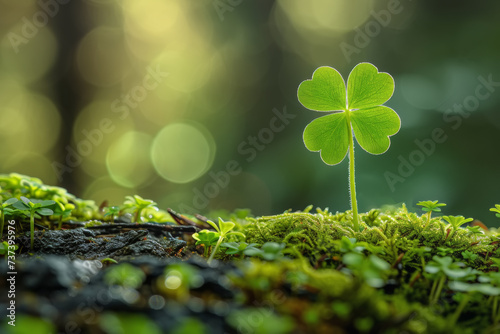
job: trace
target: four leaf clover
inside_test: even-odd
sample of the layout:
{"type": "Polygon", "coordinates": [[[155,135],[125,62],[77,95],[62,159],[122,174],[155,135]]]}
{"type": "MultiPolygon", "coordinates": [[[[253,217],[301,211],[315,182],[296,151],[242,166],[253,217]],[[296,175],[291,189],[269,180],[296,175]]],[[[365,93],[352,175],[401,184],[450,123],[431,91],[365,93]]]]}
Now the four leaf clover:
{"type": "Polygon", "coordinates": [[[314,73],[312,79],[302,82],[298,90],[298,99],[306,108],[317,111],[332,113],[313,120],[306,128],[303,135],[305,146],[311,151],[319,151],[324,162],[330,165],[338,164],[345,158],[350,144],[350,138],[353,132],[358,143],[363,149],[372,154],[381,154],[387,151],[390,145],[390,137],[399,131],[401,123],[398,114],[390,108],[382,105],[392,96],[394,89],[394,80],[388,73],[378,72],[377,68],[369,63],[360,63],[350,73],[347,83],[347,90],[343,79],[339,72],[333,68],[324,66],[317,69],[314,73]]]}
{"type": "Polygon", "coordinates": [[[381,154],[387,151],[390,145],[390,137],[399,131],[401,124],[398,114],[390,108],[381,104],[389,100],[394,91],[394,80],[388,73],[378,72],[377,68],[369,63],[359,63],[351,72],[347,81],[347,89],[343,79],[339,72],[333,68],[325,66],[316,69],[311,80],[302,81],[298,89],[298,99],[304,107],[317,111],[330,113],[314,120],[307,125],[303,134],[303,139],[306,147],[311,151],[319,151],[322,159],[327,165],[335,165],[343,161],[349,150],[349,167],[350,189],[354,232],[359,231],[354,172],[354,137],[363,149],[372,154],[381,154]]]}

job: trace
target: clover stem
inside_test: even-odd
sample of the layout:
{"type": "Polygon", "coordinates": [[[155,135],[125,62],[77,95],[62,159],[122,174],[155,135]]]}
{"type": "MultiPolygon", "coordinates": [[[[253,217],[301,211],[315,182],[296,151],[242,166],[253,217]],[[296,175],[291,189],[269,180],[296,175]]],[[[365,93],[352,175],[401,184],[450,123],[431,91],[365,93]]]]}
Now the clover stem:
{"type": "Polygon", "coordinates": [[[213,248],[212,252],[207,262],[209,264],[211,263],[220,245],[221,244],[224,237],[221,235],[218,240],[215,246],[215,248],[213,248]]]}
{"type": "Polygon", "coordinates": [[[346,108],[346,113],[347,123],[349,134],[349,170],[350,190],[351,202],[351,206],[353,214],[353,226],[355,232],[359,232],[358,217],[358,213],[356,197],[355,182],[355,168],[354,164],[355,160],[354,155],[354,149],[353,132],[350,120],[350,111],[346,108]]]}
{"type": "Polygon", "coordinates": [[[3,236],[4,222],[4,212],[2,209],[0,215],[1,213],[0,228],[0,238],[4,237],[3,236]]]}
{"type": "Polygon", "coordinates": [[[31,210],[30,221],[30,237],[31,235],[30,241],[31,251],[33,251],[34,237],[34,218],[35,214],[34,210],[31,210]]]}
{"type": "Polygon", "coordinates": [[[464,294],[460,303],[457,308],[453,314],[450,318],[450,324],[452,328],[454,327],[456,323],[459,318],[461,313],[470,299],[471,298],[470,294],[464,294]]]}

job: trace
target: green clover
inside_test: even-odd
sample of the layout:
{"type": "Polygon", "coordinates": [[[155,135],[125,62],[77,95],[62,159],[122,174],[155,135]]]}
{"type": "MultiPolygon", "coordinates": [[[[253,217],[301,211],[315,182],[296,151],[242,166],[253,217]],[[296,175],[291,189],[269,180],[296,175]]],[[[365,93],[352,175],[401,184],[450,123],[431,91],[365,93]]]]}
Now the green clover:
{"type": "Polygon", "coordinates": [[[351,71],[347,83],[347,90],[344,80],[338,71],[330,67],[320,67],[314,71],[312,79],[304,81],[300,84],[298,91],[298,99],[304,107],[317,111],[330,113],[314,120],[308,124],[303,133],[304,142],[307,149],[314,152],[319,151],[322,159],[327,165],[335,165],[342,162],[349,150],[350,164],[350,182],[354,229],[358,231],[357,205],[355,195],[354,168],[354,145],[353,136],[364,150],[372,154],[381,154],[387,151],[390,145],[390,137],[399,131],[401,123],[398,114],[390,108],[381,104],[389,100],[394,90],[394,80],[388,73],[378,72],[377,68],[369,63],[360,63],[351,71]]]}

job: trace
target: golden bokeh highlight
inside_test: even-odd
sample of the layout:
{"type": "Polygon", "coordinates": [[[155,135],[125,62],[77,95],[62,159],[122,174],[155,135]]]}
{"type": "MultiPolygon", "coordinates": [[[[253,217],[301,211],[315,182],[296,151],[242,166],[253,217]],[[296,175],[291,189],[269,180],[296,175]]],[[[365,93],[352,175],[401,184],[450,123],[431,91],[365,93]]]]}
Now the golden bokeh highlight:
{"type": "Polygon", "coordinates": [[[114,112],[112,107],[114,100],[101,99],[103,100],[96,100],[83,108],[78,115],[74,123],[73,130],[73,139],[71,145],[72,149],[78,151],[78,145],[83,146],[86,141],[90,142],[92,146],[90,153],[85,155],[82,161],[81,168],[89,175],[96,177],[107,175],[107,171],[105,163],[109,146],[119,137],[135,128],[132,115],[121,119],[122,114],[114,112]],[[98,133],[102,133],[102,138],[98,137],[98,133]]]}
{"type": "Polygon", "coordinates": [[[154,166],[159,175],[170,182],[179,183],[186,183],[195,180],[203,175],[212,165],[215,154],[216,147],[212,136],[203,126],[196,123],[177,122],[166,126],[155,136],[151,151],[151,158],[154,166]]]}
{"type": "Polygon", "coordinates": [[[16,152],[23,151],[36,152],[42,154],[47,153],[55,144],[59,136],[61,121],[59,113],[52,101],[42,95],[25,92],[18,90],[18,94],[13,96],[8,100],[4,104],[0,110],[0,118],[3,120],[0,123],[0,140],[2,144],[2,152],[12,154],[16,152]]]}
{"type": "Polygon", "coordinates": [[[144,133],[134,131],[130,131],[120,137],[109,147],[106,159],[106,164],[110,177],[119,185],[129,188],[137,188],[144,185],[151,180],[154,170],[152,166],[149,152],[152,144],[152,137],[144,133]]]}

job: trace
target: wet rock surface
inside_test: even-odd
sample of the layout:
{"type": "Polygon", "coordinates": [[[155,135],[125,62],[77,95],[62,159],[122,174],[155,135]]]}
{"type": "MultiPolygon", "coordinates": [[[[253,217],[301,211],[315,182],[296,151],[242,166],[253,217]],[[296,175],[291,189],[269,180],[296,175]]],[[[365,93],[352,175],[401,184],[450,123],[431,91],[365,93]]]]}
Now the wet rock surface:
{"type": "MultiPolygon", "coordinates": [[[[16,298],[16,310],[19,322],[23,315],[42,319],[51,325],[49,333],[119,333],[107,328],[112,325],[126,324],[132,318],[136,324],[143,324],[141,333],[190,333],[189,328],[183,329],[193,319],[204,324],[209,333],[236,333],[235,329],[231,327],[224,321],[231,308],[231,299],[235,297],[235,291],[224,275],[235,269],[232,265],[219,263],[212,267],[208,266],[205,261],[195,256],[186,261],[173,258],[163,259],[153,256],[143,256],[130,260],[107,266],[96,260],[69,260],[67,256],[48,255],[41,258],[32,258],[20,260],[17,265],[16,298]],[[123,264],[128,264],[144,273],[141,283],[133,287],[125,283],[121,284],[112,283],[109,278],[110,274],[114,269],[123,264]],[[190,272],[190,279],[174,290],[165,283],[172,271],[190,272]],[[148,326],[153,329],[147,330],[148,326]]],[[[7,301],[5,294],[0,297],[0,316],[6,317],[7,301]]],[[[5,289],[6,276],[2,274],[0,286],[5,289]]],[[[8,272],[6,263],[1,263],[1,273],[8,272]]]]}
{"type": "MultiPolygon", "coordinates": [[[[185,241],[174,238],[168,233],[159,237],[145,230],[133,230],[124,232],[114,235],[101,235],[96,231],[83,228],[69,230],[63,230],[39,231],[35,232],[33,251],[35,255],[65,255],[72,259],[77,259],[118,258],[126,256],[133,256],[150,255],[162,258],[172,256],[186,245],[185,241]]],[[[30,249],[30,238],[28,234],[24,236],[20,236],[17,240],[21,247],[26,251],[30,249]]],[[[29,256],[26,252],[23,256],[29,256]]]]}

